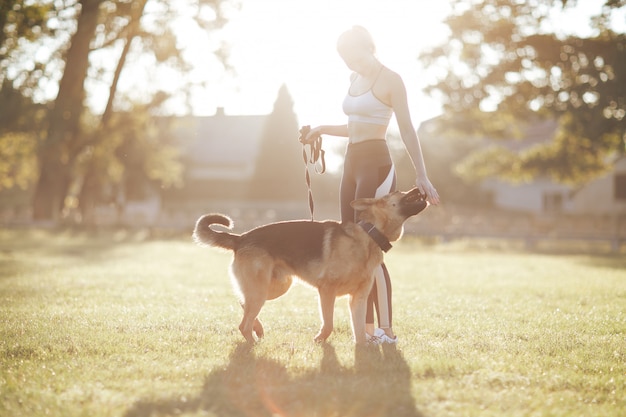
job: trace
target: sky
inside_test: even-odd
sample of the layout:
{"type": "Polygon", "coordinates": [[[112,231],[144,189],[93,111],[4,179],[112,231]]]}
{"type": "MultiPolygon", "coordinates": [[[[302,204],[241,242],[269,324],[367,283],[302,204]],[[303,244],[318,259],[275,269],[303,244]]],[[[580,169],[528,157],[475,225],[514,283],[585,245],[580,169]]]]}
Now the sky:
{"type": "MultiPolygon", "coordinates": [[[[413,122],[416,128],[423,122],[442,113],[439,103],[424,94],[423,90],[432,80],[433,68],[424,69],[417,58],[421,52],[446,40],[449,28],[442,23],[451,9],[448,0],[240,0],[241,8],[230,13],[227,25],[219,32],[199,31],[183,21],[175,27],[179,42],[193,66],[192,72],[185,74],[185,80],[207,83],[207,88],[195,90],[192,105],[192,113],[200,116],[213,115],[220,106],[227,115],[262,115],[271,113],[280,85],[285,84],[294,102],[294,110],[301,125],[342,124],[347,121],[340,106],[349,86],[350,72],[336,52],[336,39],[344,31],[356,24],[363,25],[371,32],[377,47],[377,56],[382,63],[402,76],[407,89],[407,96],[413,122]],[[236,71],[236,76],[224,75],[223,69],[213,56],[211,49],[220,39],[228,43],[230,50],[230,62],[236,71]]],[[[579,0],[577,9],[556,12],[552,30],[589,36],[590,32],[587,23],[590,14],[598,13],[604,0],[579,0]]],[[[119,89],[130,92],[148,90],[153,79],[143,74],[151,69],[149,63],[136,72],[124,72],[119,89]]],[[[160,87],[172,93],[181,88],[182,81],[179,73],[159,74],[160,87]]],[[[105,82],[99,87],[103,94],[92,94],[93,108],[103,107],[109,83],[105,82]]],[[[615,16],[621,29],[626,28],[626,8],[615,16]]],[[[175,113],[187,112],[182,105],[173,105],[170,110],[175,113]]],[[[393,119],[389,131],[398,129],[393,119]]],[[[110,56],[104,55],[99,59],[110,62],[110,56]]]]}
{"type": "MultiPolygon", "coordinates": [[[[230,60],[238,74],[237,79],[215,77],[212,88],[197,94],[193,107],[194,114],[213,115],[218,107],[223,107],[226,114],[267,114],[271,112],[280,86],[285,83],[294,101],[294,109],[301,124],[345,124],[345,116],[341,109],[341,103],[348,87],[350,72],[336,52],[336,40],[339,34],[356,24],[365,26],[372,34],[377,47],[377,55],[381,62],[402,76],[407,87],[409,102],[416,124],[440,113],[438,104],[424,96],[421,91],[425,84],[417,57],[420,51],[445,39],[447,29],[442,23],[449,7],[447,1],[415,0],[242,0],[242,9],[233,15],[222,34],[231,46],[230,60]]],[[[199,59],[193,77],[209,76],[220,73],[205,53],[205,60],[199,59]]],[[[198,57],[203,56],[203,44],[191,37],[184,42],[192,51],[191,56],[198,57]]]]}

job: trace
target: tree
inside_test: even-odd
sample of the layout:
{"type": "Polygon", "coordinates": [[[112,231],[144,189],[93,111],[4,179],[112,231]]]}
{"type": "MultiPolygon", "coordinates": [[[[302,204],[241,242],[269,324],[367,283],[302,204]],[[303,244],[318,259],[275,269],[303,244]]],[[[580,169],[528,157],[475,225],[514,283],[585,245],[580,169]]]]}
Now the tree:
{"type": "Polygon", "coordinates": [[[80,188],[72,193],[70,208],[77,208],[82,224],[94,224],[94,208],[99,204],[115,205],[118,213],[122,213],[126,202],[146,199],[159,193],[160,188],[167,188],[181,185],[183,168],[180,158],[180,146],[169,132],[169,124],[162,119],[153,117],[148,106],[136,106],[129,112],[115,112],[110,118],[106,132],[98,143],[90,147],[90,151],[83,153],[77,161],[75,169],[81,173],[77,182],[80,188]]]}
{"type": "Polygon", "coordinates": [[[41,72],[41,66],[36,63],[27,71],[23,66],[13,65],[14,79],[19,80],[19,88],[16,88],[15,83],[7,78],[7,69],[14,62],[13,55],[20,45],[19,40],[34,42],[44,36],[52,35],[54,31],[45,25],[46,16],[51,13],[49,5],[25,3],[24,0],[6,0],[0,3],[0,110],[0,171],[0,191],[15,188],[26,190],[37,178],[37,138],[42,135],[46,111],[45,105],[33,103],[31,91],[37,83],[37,74],[41,72]]]}
{"type": "Polygon", "coordinates": [[[67,52],[66,63],[59,86],[58,94],[48,118],[48,130],[40,152],[39,171],[39,179],[36,186],[33,204],[33,216],[35,220],[52,220],[63,208],[71,180],[72,165],[81,148],[82,138],[80,120],[85,108],[84,102],[85,96],[84,84],[89,66],[90,44],[98,25],[99,9],[102,0],[80,0],[81,7],[77,19],[77,28],[67,52]]]}
{"type": "MultiPolygon", "coordinates": [[[[37,95],[37,86],[58,83],[58,94],[50,106],[45,133],[40,139],[39,162],[39,174],[33,204],[34,218],[38,220],[54,220],[64,205],[71,185],[78,175],[99,175],[103,172],[92,166],[81,173],[76,171],[78,160],[85,168],[94,150],[108,135],[101,134],[111,128],[110,121],[115,106],[129,110],[138,105],[144,107],[149,104],[153,113],[166,101],[167,95],[157,89],[144,92],[145,102],[137,103],[135,98],[119,97],[117,83],[128,62],[127,55],[134,54],[135,62],[139,62],[138,56],[153,56],[155,66],[167,66],[179,72],[185,72],[189,67],[177,43],[172,24],[183,12],[206,33],[220,28],[225,22],[222,6],[233,2],[226,0],[185,0],[184,7],[171,8],[167,0],[150,0],[150,15],[146,17],[145,7],[148,1],[112,0],[83,0],[64,2],[34,1],[25,6],[23,0],[13,0],[2,4],[0,54],[9,58],[0,64],[4,70],[9,67],[23,75],[9,80],[24,95],[37,95]],[[86,106],[87,87],[90,82],[106,80],[108,75],[111,81],[106,109],[97,122],[86,106]],[[55,51],[49,55],[51,63],[35,62],[34,68],[23,64],[31,58],[28,46],[37,43],[55,51]],[[111,70],[105,65],[99,67],[91,57],[95,51],[106,51],[112,56],[119,55],[118,66],[111,70]],[[25,47],[16,47],[22,40],[25,47]]],[[[224,51],[216,45],[206,47],[219,61],[225,58],[224,51]]],[[[88,178],[82,184],[97,183],[88,178]]],[[[9,79],[6,75],[2,75],[3,82],[9,79]]]]}
{"type": "Polygon", "coordinates": [[[304,180],[304,164],[302,158],[302,147],[298,141],[299,133],[297,118],[293,110],[293,101],[285,85],[281,85],[272,113],[268,117],[261,139],[254,177],[251,181],[249,194],[250,198],[258,200],[292,200],[306,197],[306,188],[304,180]]]}
{"type": "Polygon", "coordinates": [[[36,160],[37,150],[37,137],[41,133],[43,120],[45,116],[45,108],[32,102],[28,97],[24,97],[19,91],[14,90],[6,80],[0,91],[0,141],[0,191],[17,187],[23,190],[28,188],[35,180],[37,176],[36,160]]]}
{"type": "Polygon", "coordinates": [[[54,14],[54,5],[47,3],[34,3],[23,0],[3,0],[0,4],[0,70],[0,79],[4,82],[6,78],[2,75],[12,60],[13,54],[19,47],[19,40],[25,40],[30,42],[34,42],[42,37],[54,35],[55,30],[51,27],[46,25],[46,21],[54,14]]]}
{"type": "Polygon", "coordinates": [[[444,113],[440,127],[442,134],[481,137],[515,137],[520,135],[520,125],[531,122],[537,118],[553,118],[561,123],[553,142],[513,152],[502,147],[472,154],[463,164],[465,172],[493,175],[514,180],[528,177],[547,176],[564,183],[581,183],[607,171],[615,160],[626,152],[626,35],[612,30],[609,25],[612,10],[626,5],[625,0],[606,0],[601,15],[589,18],[595,34],[589,38],[550,31],[555,14],[576,6],[576,1],[537,0],[530,2],[511,2],[507,0],[454,1],[452,13],[446,22],[451,31],[450,38],[445,44],[427,51],[420,56],[426,66],[445,68],[446,75],[429,86],[427,91],[440,97],[444,105],[444,113]]]}

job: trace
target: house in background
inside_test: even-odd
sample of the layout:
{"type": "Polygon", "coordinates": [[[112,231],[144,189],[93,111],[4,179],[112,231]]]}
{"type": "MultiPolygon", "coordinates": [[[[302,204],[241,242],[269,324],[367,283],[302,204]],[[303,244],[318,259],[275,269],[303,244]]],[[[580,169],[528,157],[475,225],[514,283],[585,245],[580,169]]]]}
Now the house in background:
{"type": "MultiPolygon", "coordinates": [[[[236,217],[245,216],[242,210],[285,211],[277,217],[306,218],[305,190],[295,189],[292,201],[282,199],[250,200],[250,183],[258,175],[257,164],[264,145],[264,135],[267,131],[267,124],[272,115],[225,115],[223,109],[219,109],[214,116],[181,118],[177,123],[176,134],[180,139],[186,171],[184,188],[163,191],[162,211],[171,217],[184,217],[185,221],[208,210],[219,210],[229,212],[236,217]]],[[[581,215],[626,215],[626,158],[617,164],[614,171],[579,188],[558,183],[546,178],[539,178],[527,183],[516,184],[492,178],[484,180],[479,186],[489,198],[493,208],[505,212],[524,213],[530,216],[562,214],[581,215]]],[[[552,139],[557,129],[556,121],[546,120],[530,125],[525,131],[524,138],[499,141],[513,149],[543,143],[552,139]]],[[[338,179],[327,175],[313,178],[316,194],[316,202],[323,200],[335,201],[338,179]]],[[[281,187],[282,182],[296,177],[297,187],[303,187],[304,177],[289,174],[272,181],[267,180],[269,187],[281,187]]],[[[451,164],[429,160],[430,165],[438,164],[437,169],[453,170],[451,164]]],[[[288,173],[301,173],[302,160],[297,160],[298,165],[289,168],[288,173]]],[[[422,125],[419,136],[425,135],[426,142],[433,140],[425,132],[428,126],[422,125]]],[[[458,193],[458,181],[447,185],[454,193],[458,193]]],[[[293,159],[284,157],[273,165],[284,164],[284,159],[293,159]]],[[[434,147],[432,143],[425,143],[424,148],[434,147]]],[[[485,138],[482,144],[493,143],[485,138]]],[[[292,149],[288,154],[299,152],[292,149]]]]}
{"type": "Polygon", "coordinates": [[[472,152],[497,144],[505,146],[512,150],[521,150],[527,147],[549,142],[553,139],[558,127],[556,121],[538,121],[526,127],[521,139],[495,139],[445,136],[439,133],[439,119],[435,118],[423,123],[418,132],[422,140],[424,153],[431,178],[436,185],[442,198],[442,204],[414,220],[410,230],[422,236],[435,236],[445,239],[453,239],[465,237],[522,239],[529,248],[534,247],[540,241],[601,242],[600,248],[609,245],[612,251],[620,251],[626,240],[626,157],[616,161],[610,173],[577,187],[558,183],[545,177],[518,184],[493,178],[487,178],[474,183],[466,182],[453,168],[472,152]]]}
{"type": "MultiPolygon", "coordinates": [[[[626,214],[626,158],[617,161],[612,172],[579,187],[562,184],[544,176],[525,183],[514,183],[494,178],[487,178],[480,183],[479,188],[487,198],[493,208],[502,210],[535,215],[562,213],[576,215],[613,215],[626,214]]],[[[494,140],[490,139],[472,140],[467,139],[467,143],[477,143],[476,148],[457,151],[456,160],[446,161],[445,165],[456,164],[470,152],[482,146],[487,147],[497,143],[513,151],[520,151],[529,147],[549,142],[553,139],[559,124],[554,120],[540,120],[524,128],[522,138],[494,140]]],[[[433,119],[419,129],[428,141],[433,141],[427,136],[435,130],[435,125],[428,127],[430,123],[436,124],[438,119],[433,119]]],[[[437,141],[446,142],[443,137],[437,141]]],[[[457,143],[463,139],[456,139],[457,143]]]]}
{"type": "Polygon", "coordinates": [[[173,190],[174,195],[169,195],[168,198],[192,200],[211,198],[224,199],[245,198],[246,189],[243,185],[252,178],[256,169],[256,164],[264,127],[269,115],[225,115],[223,108],[218,108],[215,116],[186,116],[176,120],[173,129],[173,135],[178,138],[185,170],[184,187],[179,190],[173,190]]]}
{"type": "MultiPolygon", "coordinates": [[[[232,216],[236,220],[236,227],[255,226],[270,221],[310,218],[302,143],[298,142],[299,130],[297,118],[293,110],[293,102],[285,86],[281,86],[272,112],[267,115],[227,115],[220,107],[213,116],[189,116],[170,118],[164,121],[163,135],[178,144],[184,169],[182,185],[178,188],[158,190],[159,202],[126,202],[121,222],[131,224],[156,225],[172,227],[188,227],[201,215],[208,212],[220,212],[232,216]]],[[[327,192],[330,187],[338,187],[338,180],[329,174],[314,180],[316,204],[331,194],[333,207],[337,206],[337,192],[327,192]]],[[[326,218],[332,218],[333,214],[325,213],[326,218]]]]}
{"type": "MultiPolygon", "coordinates": [[[[485,180],[482,186],[492,194],[495,206],[499,208],[538,214],[555,214],[559,213],[577,215],[611,215],[626,214],[626,158],[616,161],[612,172],[578,187],[562,184],[545,177],[536,179],[530,182],[522,184],[513,184],[494,179],[485,180]]],[[[519,150],[521,146],[526,147],[551,141],[558,127],[556,121],[548,120],[538,122],[528,127],[522,141],[511,140],[506,143],[510,149],[519,150]]]]}
{"type": "Polygon", "coordinates": [[[503,209],[538,214],[555,214],[559,213],[577,215],[607,215],[626,214],[626,159],[622,159],[615,164],[613,171],[578,188],[553,182],[548,179],[538,179],[532,182],[524,184],[513,184],[492,179],[484,180],[483,187],[492,194],[495,207],[503,209]]]}
{"type": "MultiPolygon", "coordinates": [[[[306,218],[310,216],[307,197],[302,146],[298,141],[299,129],[297,118],[293,110],[293,102],[285,86],[279,90],[272,113],[265,115],[227,115],[219,108],[214,116],[202,117],[184,117],[174,120],[171,133],[179,143],[185,170],[182,188],[161,191],[162,203],[159,224],[192,224],[199,215],[212,211],[217,211],[234,216],[238,227],[248,219],[252,226],[257,226],[263,222],[306,218]]],[[[314,185],[317,191],[322,183],[317,177],[314,185]]],[[[327,174],[325,182],[332,181],[327,174]]],[[[316,195],[318,202],[322,195],[316,195]]],[[[333,192],[333,202],[337,198],[333,192]]]]}
{"type": "Polygon", "coordinates": [[[185,116],[173,121],[172,134],[180,145],[181,158],[184,166],[183,186],[179,188],[171,188],[160,192],[161,199],[158,218],[155,222],[172,225],[180,225],[188,223],[197,216],[207,211],[216,211],[219,206],[224,206],[223,201],[243,200],[247,192],[247,185],[254,174],[263,130],[269,115],[225,115],[223,108],[218,108],[214,116],[185,116]]]}
{"type": "Polygon", "coordinates": [[[570,211],[574,213],[583,214],[612,215],[610,214],[626,214],[626,157],[623,157],[615,163],[613,171],[603,176],[592,181],[583,187],[570,193],[570,211]]]}
{"type": "MultiPolygon", "coordinates": [[[[535,214],[563,212],[569,209],[570,203],[569,198],[573,187],[558,183],[548,178],[537,178],[530,182],[516,184],[495,178],[489,178],[483,181],[481,187],[491,195],[494,206],[501,209],[535,214]]],[[[552,141],[559,124],[554,120],[542,120],[529,125],[524,131],[523,138],[498,140],[498,143],[513,151],[520,151],[526,148],[552,141]]],[[[483,142],[488,146],[495,142],[486,138],[483,142]]]]}

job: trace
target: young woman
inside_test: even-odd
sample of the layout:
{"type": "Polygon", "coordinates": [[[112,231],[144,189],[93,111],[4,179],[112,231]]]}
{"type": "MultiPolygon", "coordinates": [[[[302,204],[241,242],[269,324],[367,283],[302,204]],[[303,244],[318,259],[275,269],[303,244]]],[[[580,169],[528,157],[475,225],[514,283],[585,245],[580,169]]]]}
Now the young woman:
{"type": "MultiPolygon", "coordinates": [[[[355,26],[338,37],[337,51],[352,72],[351,83],[343,103],[343,109],[348,117],[348,123],[344,125],[323,125],[312,128],[304,141],[313,140],[321,135],[347,137],[349,142],[346,152],[340,190],[341,221],[356,221],[350,202],[357,198],[382,196],[394,190],[396,185],[395,169],[386,143],[386,134],[391,116],[395,113],[401,137],[414,165],[416,176],[416,186],[424,193],[431,204],[439,204],[438,193],[428,179],[419,140],[411,120],[408,106],[406,89],[400,76],[383,65],[375,55],[375,45],[369,32],[361,26],[355,26]]],[[[392,327],[391,283],[387,268],[383,263],[376,273],[375,283],[369,298],[366,320],[366,328],[369,340],[375,343],[397,343],[392,327]],[[378,329],[374,324],[374,307],[378,318],[378,329]]]]}

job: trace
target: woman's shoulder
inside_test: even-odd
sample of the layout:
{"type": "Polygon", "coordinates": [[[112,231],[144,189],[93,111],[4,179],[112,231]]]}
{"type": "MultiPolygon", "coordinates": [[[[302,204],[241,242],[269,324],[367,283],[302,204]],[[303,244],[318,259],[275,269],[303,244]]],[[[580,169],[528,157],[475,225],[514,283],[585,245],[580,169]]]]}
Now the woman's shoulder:
{"type": "Polygon", "coordinates": [[[404,82],[401,75],[385,66],[383,72],[381,75],[384,80],[385,85],[392,91],[399,89],[404,89],[404,82]]]}
{"type": "Polygon", "coordinates": [[[383,65],[381,77],[382,76],[391,81],[402,81],[402,79],[400,75],[395,71],[386,66],[384,66],[383,65]]]}

